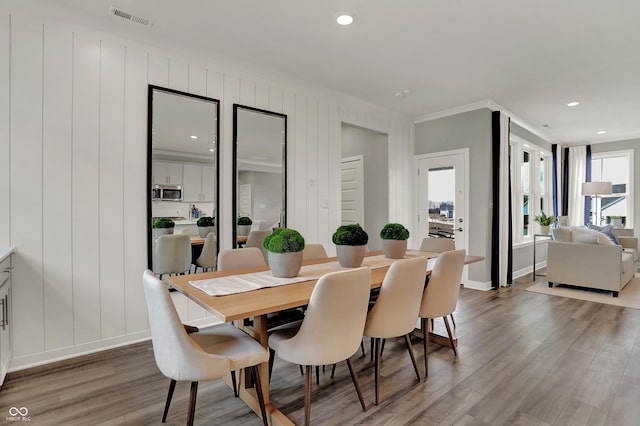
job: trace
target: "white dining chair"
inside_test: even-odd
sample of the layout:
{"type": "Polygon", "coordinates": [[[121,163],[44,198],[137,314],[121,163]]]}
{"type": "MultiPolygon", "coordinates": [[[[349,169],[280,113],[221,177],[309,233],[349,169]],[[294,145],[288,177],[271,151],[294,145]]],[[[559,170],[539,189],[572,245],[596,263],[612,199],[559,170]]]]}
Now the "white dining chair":
{"type": "Polygon", "coordinates": [[[218,263],[217,265],[218,271],[264,266],[266,265],[262,252],[257,247],[248,247],[250,248],[234,249],[226,249],[221,251],[218,255],[218,263]]]}
{"type": "MultiPolygon", "coordinates": [[[[454,240],[449,238],[444,238],[426,237],[421,241],[420,251],[434,252],[441,253],[445,251],[451,251],[456,249],[454,240]]],[[[449,315],[450,317],[455,329],[456,325],[453,312],[449,315]]],[[[432,323],[433,326],[433,320],[432,323]]]]}
{"type": "Polygon", "coordinates": [[[398,337],[403,337],[418,380],[420,382],[420,376],[410,339],[410,333],[414,330],[424,288],[424,280],[428,259],[424,257],[415,258],[395,261],[390,267],[384,278],[379,294],[375,303],[368,313],[363,335],[374,339],[375,362],[374,367],[375,381],[375,404],[379,405],[379,400],[381,357],[381,340],[398,337]]]}
{"type": "Polygon", "coordinates": [[[198,268],[202,268],[203,272],[209,269],[213,271],[216,266],[216,237],[214,233],[210,231],[205,238],[202,250],[198,258],[195,260],[196,272],[198,268]]]}
{"type": "Polygon", "coordinates": [[[155,242],[155,253],[153,265],[153,272],[162,279],[162,275],[182,274],[191,270],[192,258],[190,235],[184,234],[174,234],[172,235],[162,235],[158,237],[155,242]]]}
{"type": "Polygon", "coordinates": [[[268,423],[258,365],[269,360],[269,351],[247,335],[230,324],[222,324],[202,329],[189,335],[181,323],[172,300],[166,287],[150,270],[143,273],[143,282],[155,361],[162,374],[171,379],[162,419],[165,423],[177,381],[187,381],[191,383],[187,425],[193,425],[197,394],[198,382],[205,380],[214,380],[225,376],[236,369],[251,368],[264,426],[268,423]]]}
{"type": "Polygon", "coordinates": [[[315,244],[305,244],[303,251],[303,260],[311,260],[324,259],[328,257],[327,253],[323,245],[313,243],[315,244]]]}
{"type": "Polygon", "coordinates": [[[457,352],[447,317],[455,310],[457,303],[465,257],[465,250],[457,250],[442,252],[438,257],[431,274],[427,285],[423,293],[419,313],[423,335],[423,340],[425,368],[425,379],[428,375],[428,333],[427,320],[442,317],[446,328],[451,346],[455,356],[457,356],[457,352]]]}
{"type": "Polygon", "coordinates": [[[244,248],[254,247],[260,249],[265,261],[268,265],[268,251],[264,248],[263,243],[266,236],[270,234],[270,230],[255,230],[250,232],[248,236],[247,241],[244,246],[244,248]]]}
{"type": "Polygon", "coordinates": [[[350,358],[359,348],[366,319],[368,305],[371,274],[369,267],[324,274],[316,284],[312,292],[304,319],[298,323],[299,327],[284,326],[281,330],[275,329],[268,339],[272,355],[277,354],[279,358],[292,363],[305,366],[305,425],[310,424],[312,366],[335,364],[341,361],[346,361],[363,411],[367,411],[356,373],[350,358]]]}

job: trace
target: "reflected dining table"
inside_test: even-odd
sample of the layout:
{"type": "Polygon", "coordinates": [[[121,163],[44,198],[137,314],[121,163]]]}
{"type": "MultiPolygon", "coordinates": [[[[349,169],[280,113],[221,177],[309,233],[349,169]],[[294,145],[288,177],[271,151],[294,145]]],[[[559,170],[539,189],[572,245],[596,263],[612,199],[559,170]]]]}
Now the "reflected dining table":
{"type": "MultiPolygon", "coordinates": [[[[268,347],[267,314],[307,305],[314,287],[318,280],[315,278],[298,282],[220,296],[212,296],[190,283],[226,277],[236,277],[241,275],[269,271],[267,266],[166,277],[168,284],[225,322],[237,321],[241,325],[243,319],[253,317],[253,327],[244,329],[265,347],[268,347]]],[[[271,425],[290,425],[294,424],[270,402],[269,395],[269,375],[268,362],[260,366],[261,380],[265,402],[271,425]]],[[[260,410],[256,394],[248,375],[241,372],[239,383],[239,395],[256,414],[260,415],[260,410]]],[[[387,266],[372,266],[371,289],[379,288],[392,261],[387,260],[387,266]]],[[[440,253],[409,250],[406,257],[425,257],[429,258],[425,276],[430,274],[440,253]]],[[[321,267],[325,264],[337,264],[337,257],[331,257],[324,259],[304,261],[302,267],[313,265],[321,267]]],[[[367,260],[379,259],[382,255],[382,251],[368,252],[363,266],[367,266],[367,260]]],[[[466,255],[465,265],[485,260],[482,256],[466,255]]],[[[437,343],[448,344],[448,339],[434,334],[437,343]]]]}

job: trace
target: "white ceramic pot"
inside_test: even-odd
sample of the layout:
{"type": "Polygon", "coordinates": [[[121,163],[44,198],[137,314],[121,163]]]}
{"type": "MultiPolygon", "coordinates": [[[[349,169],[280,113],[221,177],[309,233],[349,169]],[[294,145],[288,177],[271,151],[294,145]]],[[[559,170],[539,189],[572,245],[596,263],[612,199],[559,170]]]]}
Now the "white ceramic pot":
{"type": "Polygon", "coordinates": [[[279,253],[268,252],[269,266],[274,277],[287,278],[291,278],[297,276],[302,264],[303,256],[302,251],[297,252],[279,253]]]}
{"type": "Polygon", "coordinates": [[[407,240],[397,240],[383,239],[382,244],[383,250],[385,257],[393,259],[401,259],[405,256],[407,248],[407,240]]]}
{"type": "Polygon", "coordinates": [[[248,236],[251,230],[251,225],[237,225],[237,235],[240,236],[248,236]]]}
{"type": "Polygon", "coordinates": [[[154,234],[156,237],[162,235],[169,235],[173,234],[174,228],[154,228],[154,234]]]}
{"type": "Polygon", "coordinates": [[[198,226],[198,232],[200,237],[203,238],[207,238],[205,237],[209,234],[208,233],[216,231],[214,226],[198,226]]]}
{"type": "Polygon", "coordinates": [[[336,245],[337,255],[339,263],[343,267],[350,267],[352,268],[361,266],[365,255],[365,245],[358,246],[340,245],[336,245]]]}
{"type": "Polygon", "coordinates": [[[550,226],[547,225],[547,226],[540,225],[540,233],[544,235],[548,235],[550,231],[550,226]]]}

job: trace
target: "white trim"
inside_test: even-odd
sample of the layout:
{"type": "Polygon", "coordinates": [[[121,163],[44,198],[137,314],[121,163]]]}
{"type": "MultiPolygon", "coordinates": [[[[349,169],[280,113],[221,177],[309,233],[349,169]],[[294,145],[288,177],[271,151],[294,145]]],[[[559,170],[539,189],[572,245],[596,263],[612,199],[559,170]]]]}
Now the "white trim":
{"type": "MultiPolygon", "coordinates": [[[[533,266],[526,266],[526,267],[513,272],[513,279],[515,280],[529,274],[533,274],[533,266]]],[[[546,268],[547,263],[546,260],[544,261],[538,262],[536,265],[536,271],[540,269],[546,268]]]]}
{"type": "Polygon", "coordinates": [[[556,143],[540,130],[534,127],[524,120],[514,114],[510,111],[491,100],[484,100],[478,102],[432,113],[419,116],[414,119],[414,124],[425,122],[458,114],[485,108],[495,111],[501,111],[510,117],[512,122],[547,142],[551,144],[556,143]]]}
{"type": "Polygon", "coordinates": [[[491,282],[485,282],[469,280],[464,280],[462,283],[465,288],[476,290],[484,291],[488,291],[492,289],[491,286],[491,282]]]}
{"type": "MultiPolygon", "coordinates": [[[[149,329],[147,330],[127,335],[111,338],[68,347],[26,356],[13,358],[10,365],[8,372],[13,372],[51,363],[107,350],[145,341],[151,338],[149,329]]],[[[215,325],[223,322],[216,317],[208,317],[199,320],[189,321],[190,325],[202,327],[215,325]]]]}
{"type": "Polygon", "coordinates": [[[597,159],[618,157],[627,156],[629,159],[629,173],[628,177],[629,181],[627,184],[627,189],[624,195],[627,199],[627,201],[629,216],[625,227],[630,228],[634,228],[635,225],[634,220],[634,214],[635,194],[634,181],[635,177],[634,170],[635,168],[634,149],[623,149],[625,150],[607,151],[592,153],[591,160],[597,159]]]}

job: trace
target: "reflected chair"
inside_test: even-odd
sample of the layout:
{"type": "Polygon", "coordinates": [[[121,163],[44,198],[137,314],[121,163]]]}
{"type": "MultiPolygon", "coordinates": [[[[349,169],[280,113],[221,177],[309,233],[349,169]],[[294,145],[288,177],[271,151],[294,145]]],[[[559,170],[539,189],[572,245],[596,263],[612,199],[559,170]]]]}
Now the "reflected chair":
{"type": "Polygon", "coordinates": [[[199,236],[199,234],[198,230],[193,227],[189,226],[185,226],[187,227],[183,227],[179,232],[181,234],[186,234],[192,236],[199,236]]]}
{"type": "Polygon", "coordinates": [[[189,335],[180,321],[177,312],[167,289],[149,270],[143,273],[143,284],[147,307],[155,361],[162,374],[171,379],[163,414],[162,422],[165,422],[177,381],[190,381],[191,385],[187,425],[193,425],[196,402],[198,381],[212,380],[224,377],[235,369],[250,368],[252,373],[264,425],[268,424],[258,365],[268,361],[269,352],[256,341],[230,324],[223,324],[205,328],[189,335]]]}
{"type": "Polygon", "coordinates": [[[370,268],[359,268],[326,274],[319,279],[312,292],[305,317],[299,324],[299,328],[286,327],[280,330],[276,329],[269,337],[269,345],[272,357],[275,353],[283,360],[305,366],[305,426],[310,422],[312,366],[333,364],[342,361],[346,361],[363,411],[367,411],[356,373],[350,358],[358,349],[361,341],[367,314],[371,274],[370,268]]]}
{"type": "Polygon", "coordinates": [[[327,252],[322,244],[305,244],[303,251],[303,260],[310,260],[323,259],[328,258],[327,252]]]}
{"type": "Polygon", "coordinates": [[[268,264],[268,255],[267,251],[263,246],[263,242],[265,238],[270,232],[266,230],[256,230],[250,232],[248,236],[246,244],[245,243],[244,248],[255,247],[261,251],[264,258],[266,264],[268,264]]]}
{"type": "Polygon", "coordinates": [[[392,264],[384,278],[377,300],[367,315],[367,319],[363,335],[374,339],[375,363],[374,369],[375,373],[375,404],[379,405],[380,372],[381,356],[381,341],[385,339],[403,336],[412,363],[419,382],[420,376],[410,339],[410,333],[414,330],[424,288],[424,279],[428,259],[424,257],[410,259],[398,260],[392,264]]]}
{"type": "MultiPolygon", "coordinates": [[[[420,251],[434,252],[441,253],[445,251],[450,251],[455,250],[455,240],[448,238],[442,238],[426,237],[421,241],[420,251]]],[[[450,317],[453,324],[454,328],[456,327],[455,320],[451,312],[450,317]]],[[[433,326],[433,319],[432,324],[433,326]]]]}
{"type": "Polygon", "coordinates": [[[427,285],[423,293],[419,313],[423,335],[425,370],[425,379],[428,375],[428,333],[427,320],[442,317],[446,327],[450,343],[455,356],[457,356],[457,352],[447,317],[455,310],[457,303],[465,257],[465,250],[457,250],[453,251],[447,251],[440,254],[436,262],[427,285]]]}
{"type": "Polygon", "coordinates": [[[198,267],[202,268],[203,272],[208,269],[214,270],[216,262],[216,237],[214,233],[210,231],[205,238],[205,241],[200,256],[196,259],[195,263],[196,267],[196,273],[198,267]]]}
{"type": "Polygon", "coordinates": [[[158,237],[155,242],[155,257],[153,265],[154,273],[161,278],[163,275],[182,274],[191,270],[191,245],[190,236],[186,234],[175,234],[171,235],[162,235],[158,237]]]}

